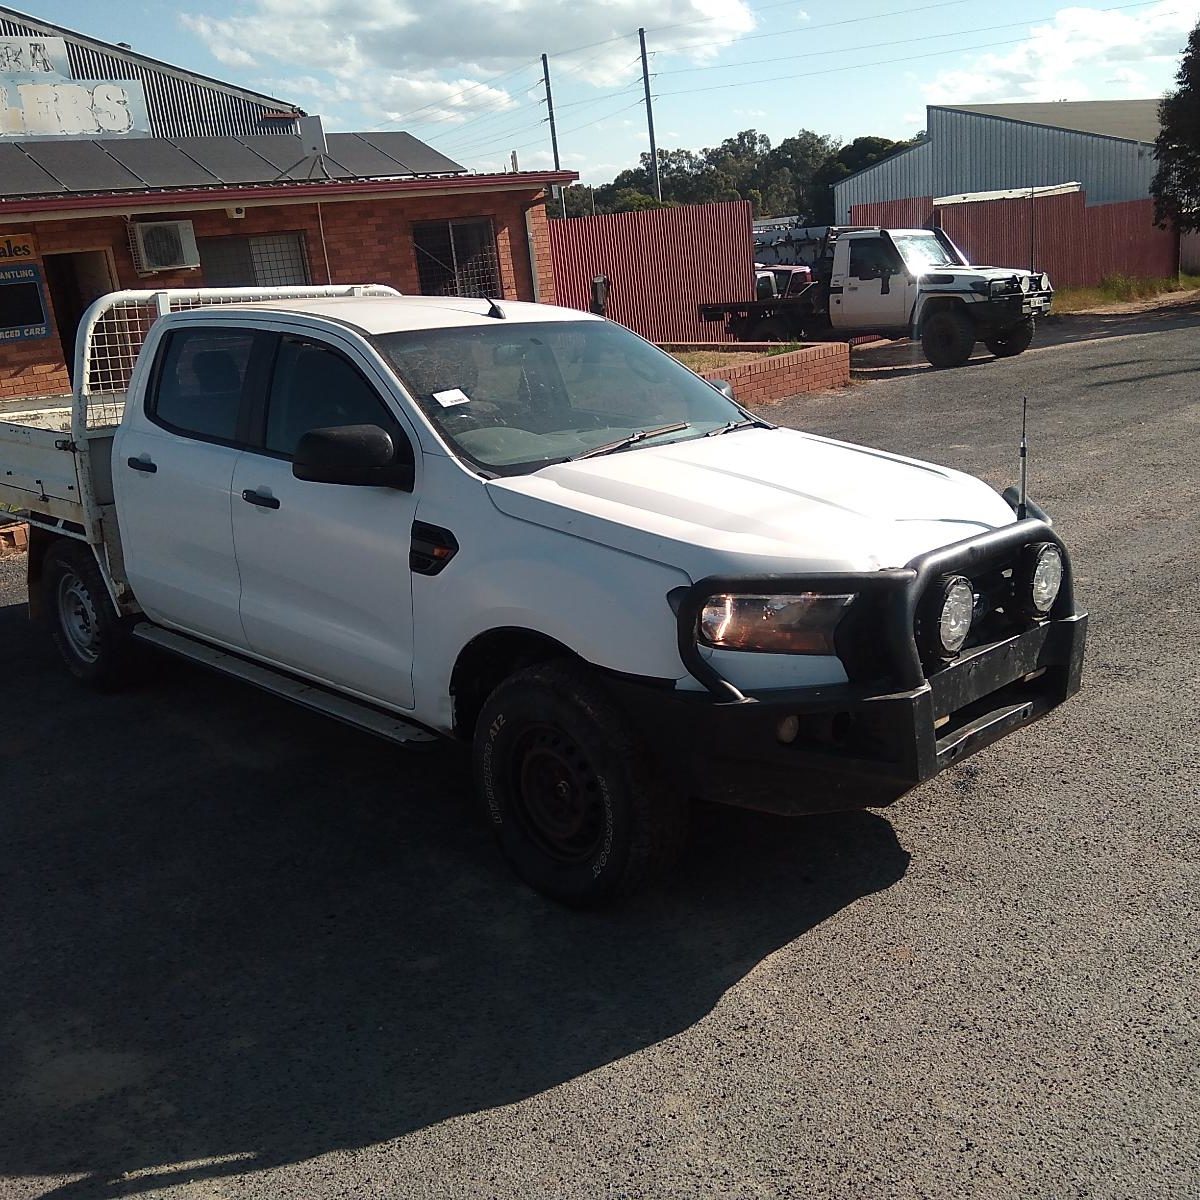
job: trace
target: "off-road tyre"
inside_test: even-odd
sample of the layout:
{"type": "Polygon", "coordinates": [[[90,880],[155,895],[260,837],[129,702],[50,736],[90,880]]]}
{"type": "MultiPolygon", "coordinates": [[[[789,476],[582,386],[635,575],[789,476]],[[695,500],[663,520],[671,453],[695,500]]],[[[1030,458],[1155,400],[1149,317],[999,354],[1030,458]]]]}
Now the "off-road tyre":
{"type": "Polygon", "coordinates": [[[596,675],[568,659],[532,666],[509,677],[492,692],[479,714],[474,737],[474,765],[477,788],[501,849],[516,873],[535,890],[572,907],[597,907],[644,888],[667,871],[678,856],[686,830],[687,805],[661,777],[649,749],[596,675]]]}
{"type": "Polygon", "coordinates": [[[1029,348],[1035,334],[1036,324],[1034,317],[1030,317],[998,336],[983,339],[985,346],[995,357],[1011,357],[1019,355],[1029,348]]]}
{"type": "Polygon", "coordinates": [[[52,639],[67,668],[75,678],[97,691],[114,691],[130,680],[137,655],[129,635],[130,622],[119,615],[113,605],[93,553],[86,544],[63,539],[48,550],[42,571],[43,609],[52,639]]]}
{"type": "Polygon", "coordinates": [[[921,322],[921,344],[924,355],[929,363],[936,368],[950,368],[962,366],[969,360],[976,341],[975,327],[961,307],[939,309],[921,322]]]}

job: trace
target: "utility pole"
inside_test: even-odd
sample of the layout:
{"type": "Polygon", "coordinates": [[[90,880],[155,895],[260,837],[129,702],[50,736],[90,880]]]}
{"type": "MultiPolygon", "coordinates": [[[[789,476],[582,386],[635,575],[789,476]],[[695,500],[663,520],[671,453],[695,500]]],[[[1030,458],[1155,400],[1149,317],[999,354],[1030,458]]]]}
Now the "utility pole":
{"type": "MultiPolygon", "coordinates": [[[[548,59],[548,55],[544,53],[540,56],[542,63],[549,125],[550,129],[554,167],[556,171],[560,170],[560,159],[558,146],[548,59]]],[[[565,219],[567,212],[565,190],[560,184],[560,196],[562,207],[562,215],[565,219]]]]}
{"type": "Polygon", "coordinates": [[[652,105],[644,28],[639,28],[638,32],[639,36],[649,140],[654,192],[656,199],[661,202],[662,198],[661,180],[655,138],[652,105]]]}

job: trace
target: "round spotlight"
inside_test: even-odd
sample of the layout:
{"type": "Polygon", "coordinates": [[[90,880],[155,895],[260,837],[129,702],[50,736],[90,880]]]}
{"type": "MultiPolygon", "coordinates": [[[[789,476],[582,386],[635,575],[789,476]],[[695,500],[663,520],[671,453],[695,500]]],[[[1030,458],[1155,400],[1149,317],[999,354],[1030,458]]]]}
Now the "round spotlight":
{"type": "Polygon", "coordinates": [[[954,658],[962,649],[970,632],[974,609],[974,591],[970,580],[961,576],[949,576],[935,582],[927,591],[918,613],[917,632],[919,648],[924,659],[947,660],[954,658]]]}
{"type": "Polygon", "coordinates": [[[1014,574],[1014,584],[1017,602],[1026,615],[1035,618],[1042,618],[1049,614],[1059,594],[1063,580],[1064,568],[1061,550],[1053,543],[1044,542],[1030,545],[1023,550],[1018,567],[1014,574]]]}

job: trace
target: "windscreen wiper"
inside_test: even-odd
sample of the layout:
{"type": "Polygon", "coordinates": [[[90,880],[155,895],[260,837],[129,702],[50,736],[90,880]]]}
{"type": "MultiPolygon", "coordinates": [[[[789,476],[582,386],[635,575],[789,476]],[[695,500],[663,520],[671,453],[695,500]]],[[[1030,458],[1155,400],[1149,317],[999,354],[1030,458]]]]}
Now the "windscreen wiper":
{"type": "Polygon", "coordinates": [[[651,429],[637,431],[615,441],[598,446],[571,457],[568,461],[577,461],[618,451],[648,439],[674,432],[686,430],[691,427],[688,422],[676,422],[651,429]]]}
{"type": "Polygon", "coordinates": [[[713,437],[732,432],[740,429],[753,427],[766,428],[775,428],[768,422],[752,416],[738,420],[729,422],[724,425],[711,430],[704,434],[705,437],[713,437]]]}

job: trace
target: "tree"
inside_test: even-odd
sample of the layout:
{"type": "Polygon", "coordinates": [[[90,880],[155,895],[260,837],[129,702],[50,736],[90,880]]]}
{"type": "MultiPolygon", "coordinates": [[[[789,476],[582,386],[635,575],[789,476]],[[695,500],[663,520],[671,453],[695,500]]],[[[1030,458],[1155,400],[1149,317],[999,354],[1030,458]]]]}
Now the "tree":
{"type": "Polygon", "coordinates": [[[1200,23],[1196,24],[1189,37],[1176,78],[1177,88],[1162,100],[1159,110],[1161,130],[1155,144],[1155,154],[1158,165],[1150,190],[1155,202],[1155,219],[1161,225],[1173,225],[1181,232],[1200,231],[1200,23]]]}
{"type": "Polygon", "coordinates": [[[862,136],[837,150],[814,174],[808,198],[814,224],[831,224],[835,218],[832,186],[845,178],[915,145],[917,140],[898,141],[876,136],[862,136]]]}

